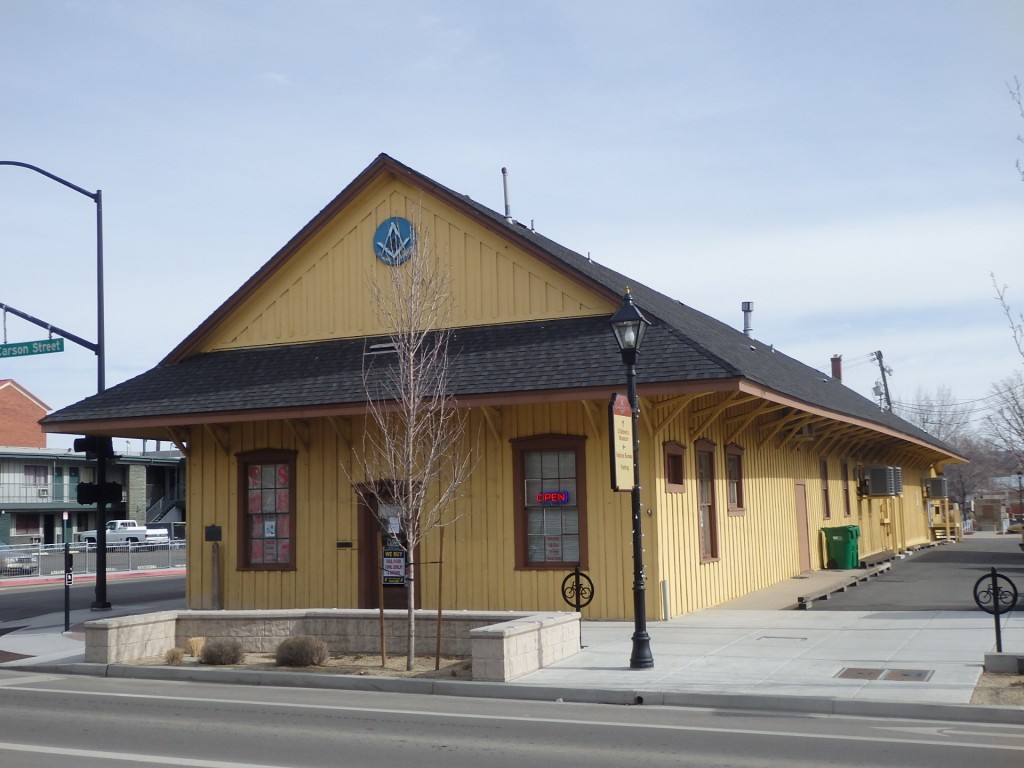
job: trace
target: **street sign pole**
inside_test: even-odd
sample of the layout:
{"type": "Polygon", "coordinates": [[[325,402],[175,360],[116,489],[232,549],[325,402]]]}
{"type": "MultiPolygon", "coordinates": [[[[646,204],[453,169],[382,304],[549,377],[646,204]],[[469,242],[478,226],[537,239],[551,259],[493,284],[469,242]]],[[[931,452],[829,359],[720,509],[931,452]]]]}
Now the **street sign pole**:
{"type": "Polygon", "coordinates": [[[64,549],[64,632],[70,631],[70,588],[73,583],[73,556],[70,551],[70,543],[65,539],[64,549]]]}

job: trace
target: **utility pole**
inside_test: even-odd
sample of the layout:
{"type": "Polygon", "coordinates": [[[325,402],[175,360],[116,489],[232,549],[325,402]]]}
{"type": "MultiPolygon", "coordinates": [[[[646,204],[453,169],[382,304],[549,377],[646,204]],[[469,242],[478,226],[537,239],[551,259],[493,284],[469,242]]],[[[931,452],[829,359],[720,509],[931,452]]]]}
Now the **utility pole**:
{"type": "Polygon", "coordinates": [[[892,411],[892,403],[887,378],[887,374],[892,375],[892,369],[885,366],[883,360],[883,356],[881,351],[876,351],[871,354],[878,365],[880,370],[885,402],[885,410],[892,411]]]}

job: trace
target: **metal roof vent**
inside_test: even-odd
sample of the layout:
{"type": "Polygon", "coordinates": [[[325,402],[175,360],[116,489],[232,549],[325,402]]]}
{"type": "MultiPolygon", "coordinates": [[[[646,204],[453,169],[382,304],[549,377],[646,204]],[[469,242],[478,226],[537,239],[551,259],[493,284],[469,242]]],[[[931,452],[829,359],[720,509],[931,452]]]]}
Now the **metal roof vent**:
{"type": "Polygon", "coordinates": [[[383,354],[396,353],[397,351],[395,344],[392,340],[387,342],[383,342],[371,344],[365,350],[364,355],[378,355],[383,354]]]}

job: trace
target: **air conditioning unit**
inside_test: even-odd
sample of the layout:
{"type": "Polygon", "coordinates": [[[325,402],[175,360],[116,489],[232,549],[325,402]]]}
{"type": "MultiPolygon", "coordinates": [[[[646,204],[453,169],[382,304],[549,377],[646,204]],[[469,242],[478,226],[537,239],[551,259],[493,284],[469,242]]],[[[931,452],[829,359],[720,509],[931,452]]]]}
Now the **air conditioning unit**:
{"type": "Polygon", "coordinates": [[[49,488],[38,488],[37,491],[39,497],[44,498],[48,498],[50,494],[49,488]]]}
{"type": "Polygon", "coordinates": [[[948,498],[948,485],[947,478],[942,476],[927,479],[927,494],[929,498],[941,499],[948,498]]]}
{"type": "Polygon", "coordinates": [[[883,466],[866,468],[866,495],[875,496],[894,496],[903,493],[902,472],[901,467],[883,466]]]}

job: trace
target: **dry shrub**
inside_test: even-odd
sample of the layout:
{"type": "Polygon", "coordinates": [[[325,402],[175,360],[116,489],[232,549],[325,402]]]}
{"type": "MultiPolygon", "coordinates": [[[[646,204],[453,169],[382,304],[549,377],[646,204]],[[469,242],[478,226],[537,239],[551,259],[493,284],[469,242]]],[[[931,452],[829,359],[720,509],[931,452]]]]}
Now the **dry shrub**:
{"type": "Polygon", "coordinates": [[[199,657],[202,651],[206,638],[204,637],[192,637],[188,639],[189,653],[192,657],[199,657]]]}
{"type": "Polygon", "coordinates": [[[239,664],[244,661],[244,652],[241,644],[237,639],[229,638],[206,639],[199,656],[200,663],[212,665],[226,665],[239,664]]]}
{"type": "Polygon", "coordinates": [[[164,656],[165,663],[169,665],[180,665],[183,661],[185,653],[184,649],[179,647],[174,647],[167,650],[164,656]]]}
{"type": "Polygon", "coordinates": [[[308,635],[301,635],[285,639],[278,645],[275,655],[275,662],[278,666],[297,667],[322,666],[329,658],[329,654],[326,644],[318,638],[308,635]]]}

